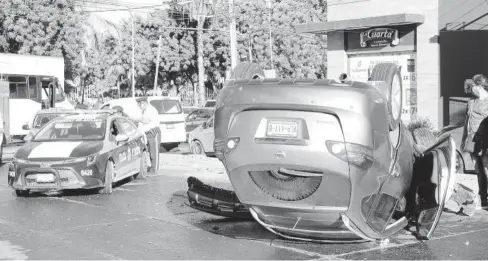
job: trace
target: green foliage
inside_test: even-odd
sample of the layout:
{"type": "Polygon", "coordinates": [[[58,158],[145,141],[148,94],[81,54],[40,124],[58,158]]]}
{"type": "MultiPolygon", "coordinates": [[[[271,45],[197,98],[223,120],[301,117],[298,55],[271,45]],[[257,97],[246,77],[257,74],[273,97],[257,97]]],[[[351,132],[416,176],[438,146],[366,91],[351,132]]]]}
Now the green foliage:
{"type": "Polygon", "coordinates": [[[65,78],[72,78],[74,73],[79,69],[81,63],[79,55],[84,43],[80,40],[85,32],[83,26],[84,16],[79,12],[75,10],[75,0],[5,0],[0,2],[0,52],[49,56],[64,56],[66,65],[65,72],[65,78]]]}

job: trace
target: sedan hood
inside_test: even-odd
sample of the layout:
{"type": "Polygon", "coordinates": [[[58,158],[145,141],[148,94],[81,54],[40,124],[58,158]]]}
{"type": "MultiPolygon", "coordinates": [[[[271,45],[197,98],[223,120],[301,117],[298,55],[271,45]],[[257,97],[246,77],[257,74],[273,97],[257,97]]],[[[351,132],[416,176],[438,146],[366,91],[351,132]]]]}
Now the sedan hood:
{"type": "Polygon", "coordinates": [[[32,141],[27,143],[19,149],[15,155],[16,158],[26,159],[39,158],[75,158],[88,156],[96,153],[100,152],[103,147],[103,141],[50,141],[40,142],[32,141]]]}

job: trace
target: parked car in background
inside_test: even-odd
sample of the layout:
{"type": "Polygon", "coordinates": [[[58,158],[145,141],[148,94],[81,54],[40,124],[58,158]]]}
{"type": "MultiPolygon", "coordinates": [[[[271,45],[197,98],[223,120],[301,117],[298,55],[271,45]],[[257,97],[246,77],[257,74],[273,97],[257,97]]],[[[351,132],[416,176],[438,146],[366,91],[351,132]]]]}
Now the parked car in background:
{"type": "Polygon", "coordinates": [[[193,154],[208,155],[213,155],[214,152],[213,145],[215,135],[214,134],[214,118],[213,117],[199,126],[189,133],[188,141],[190,145],[190,149],[193,154]]]}
{"type": "Polygon", "coordinates": [[[126,117],[118,116],[114,110],[83,115],[73,115],[56,118],[48,123],[30,140],[18,149],[9,167],[8,178],[8,183],[15,191],[18,196],[28,196],[30,192],[58,191],[72,189],[89,189],[100,188],[102,193],[112,193],[112,184],[129,177],[146,178],[149,164],[149,157],[144,134],[130,121],[126,117]]]}
{"type": "Polygon", "coordinates": [[[189,114],[194,111],[199,109],[199,107],[188,106],[184,106],[182,107],[183,111],[183,112],[185,116],[185,120],[189,114]]]}
{"type": "Polygon", "coordinates": [[[29,130],[29,133],[24,137],[24,141],[30,140],[39,130],[49,122],[54,119],[60,117],[69,115],[80,114],[84,112],[82,110],[78,110],[59,108],[52,108],[38,111],[34,117],[31,122],[25,123],[22,127],[23,130],[29,130]]]}
{"type": "Polygon", "coordinates": [[[204,106],[206,108],[215,108],[216,104],[216,100],[207,100],[204,106]]]}
{"type": "MultiPolygon", "coordinates": [[[[162,150],[168,151],[178,146],[181,142],[186,142],[185,117],[179,99],[161,96],[149,96],[148,99],[149,103],[156,108],[159,114],[160,128],[162,136],[161,139],[162,150]]],[[[100,109],[112,108],[115,106],[119,106],[123,108],[123,112],[127,114],[130,117],[140,117],[142,112],[137,104],[136,98],[128,98],[114,99],[103,104],[100,109]]]]}
{"type": "Polygon", "coordinates": [[[215,109],[213,108],[201,108],[192,112],[187,116],[186,121],[186,131],[187,135],[196,128],[209,120],[214,115],[215,109]]]}
{"type": "Polygon", "coordinates": [[[463,173],[476,174],[475,170],[475,166],[473,162],[469,153],[467,152],[462,152],[461,148],[461,144],[463,132],[463,125],[450,125],[443,128],[437,135],[438,139],[451,135],[455,142],[456,146],[456,173],[463,173]]]}

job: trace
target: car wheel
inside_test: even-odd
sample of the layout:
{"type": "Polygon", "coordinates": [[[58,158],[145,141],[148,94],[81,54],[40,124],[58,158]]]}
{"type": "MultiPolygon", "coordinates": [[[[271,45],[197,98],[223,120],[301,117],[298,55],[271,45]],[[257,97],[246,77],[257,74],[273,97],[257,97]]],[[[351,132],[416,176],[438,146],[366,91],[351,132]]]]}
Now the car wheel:
{"type": "Polygon", "coordinates": [[[192,142],[192,146],[191,146],[193,155],[194,154],[201,155],[205,155],[205,151],[203,146],[201,142],[197,140],[196,140],[192,142]]]}
{"type": "Polygon", "coordinates": [[[150,157],[149,152],[146,150],[142,152],[141,158],[140,171],[137,175],[136,178],[139,179],[144,179],[146,178],[148,174],[150,157]]]}
{"type": "Polygon", "coordinates": [[[456,151],[456,160],[455,165],[456,173],[464,173],[465,167],[465,166],[461,153],[458,151],[456,151]]]}
{"type": "Polygon", "coordinates": [[[397,128],[401,118],[402,108],[403,90],[401,74],[399,66],[393,63],[380,63],[375,65],[373,69],[370,77],[370,81],[383,81],[387,83],[390,88],[386,91],[389,93],[384,93],[388,100],[387,107],[388,105],[389,121],[389,128],[391,132],[397,128]]]}
{"type": "Polygon", "coordinates": [[[264,70],[256,63],[244,62],[242,62],[238,64],[237,65],[231,73],[231,79],[240,80],[260,79],[258,78],[264,79],[264,70]]]}
{"type": "Polygon", "coordinates": [[[105,176],[105,181],[104,188],[99,192],[102,194],[111,194],[113,190],[113,182],[115,174],[115,166],[113,161],[109,160],[107,163],[106,167],[105,176]]]}
{"type": "Polygon", "coordinates": [[[19,197],[25,197],[29,196],[29,190],[15,190],[16,196],[19,197]]]}

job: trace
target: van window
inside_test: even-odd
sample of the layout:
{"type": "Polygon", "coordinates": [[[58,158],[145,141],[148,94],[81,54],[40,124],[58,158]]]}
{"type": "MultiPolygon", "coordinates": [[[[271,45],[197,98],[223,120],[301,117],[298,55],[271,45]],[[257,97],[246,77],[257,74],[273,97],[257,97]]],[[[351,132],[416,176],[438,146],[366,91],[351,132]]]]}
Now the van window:
{"type": "Polygon", "coordinates": [[[178,114],[182,113],[182,109],[179,101],[173,100],[153,100],[149,103],[157,109],[159,114],[178,114]]]}

